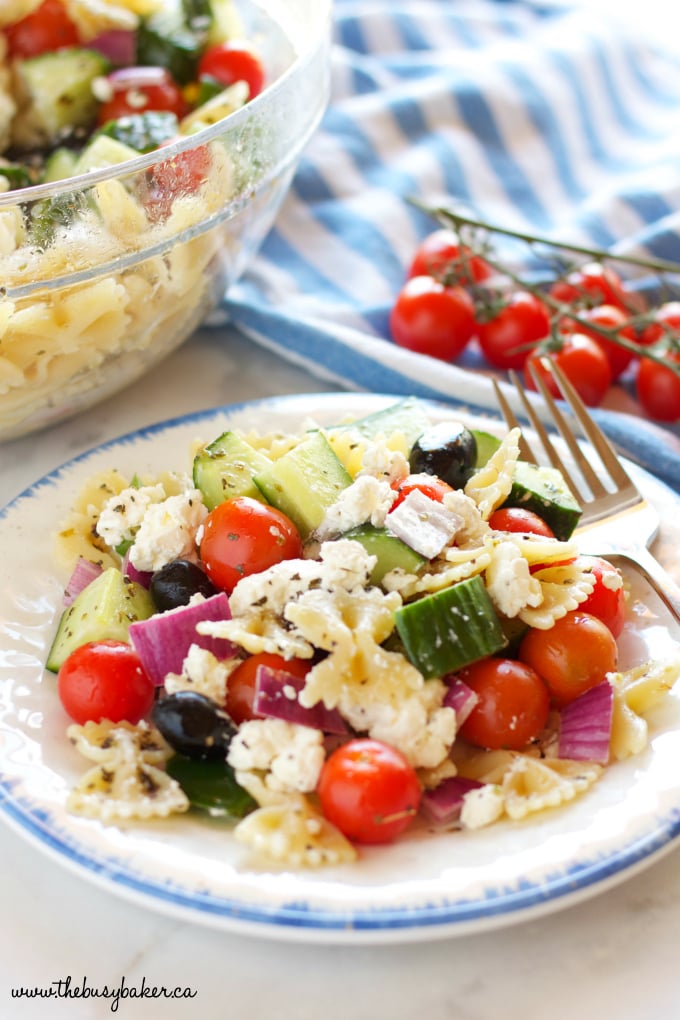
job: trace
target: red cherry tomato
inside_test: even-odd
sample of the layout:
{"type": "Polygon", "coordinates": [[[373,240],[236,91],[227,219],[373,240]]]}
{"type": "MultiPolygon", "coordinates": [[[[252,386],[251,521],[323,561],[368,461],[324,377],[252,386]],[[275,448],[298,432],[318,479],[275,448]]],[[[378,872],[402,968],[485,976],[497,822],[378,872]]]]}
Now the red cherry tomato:
{"type": "Polygon", "coordinates": [[[605,624],[594,616],[577,610],[568,613],[547,630],[531,628],[520,644],[518,658],[536,671],[548,687],[554,706],[561,708],[605,679],[607,673],[615,671],[617,663],[617,646],[613,634],[605,624]]]}
{"type": "Polygon", "coordinates": [[[485,321],[478,322],[477,331],[479,345],[487,361],[493,366],[500,369],[522,369],[531,350],[531,345],[548,337],[550,333],[550,317],[543,303],[531,293],[524,291],[518,291],[511,295],[506,305],[493,317],[485,321]]]}
{"type": "Polygon", "coordinates": [[[211,511],[204,522],[199,554],[205,570],[213,584],[229,593],[243,577],[257,573],[285,560],[301,557],[303,545],[298,529],[287,516],[275,508],[248,497],[238,497],[221,503],[211,511]]]}
{"type": "Polygon", "coordinates": [[[441,502],[447,493],[453,491],[452,486],[435,476],[426,476],[420,474],[410,475],[391,486],[397,491],[397,498],[393,504],[392,509],[396,508],[410,493],[416,490],[436,501],[441,502]]]}
{"type": "MultiPolygon", "coordinates": [[[[580,333],[574,333],[564,337],[560,348],[547,354],[563,371],[586,405],[599,406],[611,383],[611,372],[606,354],[596,341],[580,333]]],[[[545,352],[535,352],[530,355],[525,366],[525,383],[528,389],[537,390],[530,368],[534,368],[547,385],[548,391],[556,397],[560,396],[559,390],[549,371],[541,365],[540,358],[546,356],[545,352]]]]}
{"type": "Polygon", "coordinates": [[[390,330],[395,343],[410,350],[446,361],[452,360],[460,355],[475,332],[474,304],[469,294],[459,286],[448,287],[429,276],[419,276],[409,279],[398,295],[390,316],[390,330]]]}
{"type": "Polygon", "coordinates": [[[479,700],[460,728],[460,735],[469,742],[484,748],[519,750],[538,737],[546,724],[550,708],[550,700],[547,688],[540,676],[530,667],[516,660],[491,657],[472,664],[455,674],[476,693],[479,700]]]}
{"type": "Polygon", "coordinates": [[[227,684],[226,711],[234,722],[238,725],[247,720],[259,717],[253,710],[253,704],[256,691],[257,670],[262,665],[274,670],[283,670],[301,679],[305,677],[312,667],[312,663],[306,660],[296,659],[288,660],[277,654],[264,652],[252,655],[245,659],[229,676],[227,684]]]}
{"type": "Polygon", "coordinates": [[[75,25],[70,19],[62,0],[45,0],[36,10],[24,18],[3,30],[8,42],[9,55],[14,58],[27,59],[64,48],[78,46],[80,42],[78,31],[75,25]]]}
{"type": "MultiPolygon", "coordinates": [[[[643,409],[649,417],[662,422],[675,422],[680,420],[680,376],[672,369],[649,358],[641,357],[635,382],[637,398],[643,409]]],[[[664,356],[668,363],[673,363],[680,368],[680,352],[669,352],[664,356]]]]}
{"type": "MultiPolygon", "coordinates": [[[[146,192],[144,196],[144,203],[151,219],[155,222],[165,219],[172,210],[173,204],[177,198],[194,194],[203,183],[208,179],[212,165],[211,151],[209,145],[202,145],[180,152],[173,157],[156,164],[149,173],[146,192]]],[[[173,139],[162,144],[160,148],[170,145],[178,139],[173,139]]]]}
{"type": "Polygon", "coordinates": [[[361,843],[376,844],[392,842],[408,827],[417,813],[421,796],[421,788],[416,772],[401,752],[382,742],[367,738],[356,738],[339,747],[327,758],[321,773],[317,790],[324,816],[350,840],[361,843]]]}
{"type": "Polygon", "coordinates": [[[674,301],[665,303],[655,310],[653,320],[643,329],[639,342],[644,346],[648,346],[666,337],[680,337],[680,301],[674,301]]]}
{"type": "Polygon", "coordinates": [[[592,593],[579,607],[579,612],[586,613],[596,617],[606,625],[616,639],[624,628],[626,613],[625,591],[621,572],[612,564],[604,558],[584,555],[578,558],[578,562],[590,568],[595,582],[595,586],[592,593]]]}
{"type": "Polygon", "coordinates": [[[249,99],[253,98],[261,92],[264,85],[264,70],[260,60],[249,48],[231,43],[221,43],[208,48],[201,57],[198,67],[198,76],[212,78],[227,86],[239,81],[245,81],[249,89],[249,99]]]}
{"type": "Polygon", "coordinates": [[[179,118],[183,117],[189,110],[181,90],[168,71],[160,67],[131,67],[117,70],[108,76],[106,80],[112,92],[111,98],[101,103],[98,112],[98,124],[103,125],[110,121],[149,110],[173,112],[179,118]]]}
{"type": "Polygon", "coordinates": [[[137,654],[129,644],[119,641],[105,640],[86,643],[71,653],[60,668],[58,676],[58,693],[64,709],[74,721],[82,725],[89,721],[99,722],[106,719],[115,722],[126,721],[136,725],[150,710],[154,701],[155,687],[143,669],[137,654]]]}
{"type": "Polygon", "coordinates": [[[579,314],[579,323],[577,324],[567,318],[560,325],[560,329],[566,333],[578,332],[588,336],[595,340],[605,353],[609,362],[612,381],[617,380],[629,365],[635,356],[634,352],[619,346],[596,329],[590,329],[584,324],[584,320],[596,326],[610,331],[633,343],[637,342],[636,330],[629,324],[629,318],[621,308],[614,305],[601,305],[594,308],[582,310],[579,314]]]}
{"type": "Polygon", "coordinates": [[[489,524],[492,529],[501,531],[532,534],[548,538],[555,538],[554,533],[547,523],[534,512],[520,507],[500,508],[493,512],[489,518],[489,524]]]}
{"type": "Polygon", "coordinates": [[[479,283],[488,278],[493,273],[490,267],[480,256],[473,254],[467,246],[461,245],[457,234],[451,230],[443,228],[433,232],[424,239],[417,248],[407,274],[409,278],[429,275],[447,284],[456,283],[462,284],[479,283]]]}
{"type": "Polygon", "coordinates": [[[626,292],[621,278],[615,270],[598,262],[592,262],[584,265],[569,275],[566,279],[555,281],[550,288],[551,296],[562,303],[584,307],[592,307],[603,304],[614,305],[624,309],[628,307],[629,297],[626,292]]]}

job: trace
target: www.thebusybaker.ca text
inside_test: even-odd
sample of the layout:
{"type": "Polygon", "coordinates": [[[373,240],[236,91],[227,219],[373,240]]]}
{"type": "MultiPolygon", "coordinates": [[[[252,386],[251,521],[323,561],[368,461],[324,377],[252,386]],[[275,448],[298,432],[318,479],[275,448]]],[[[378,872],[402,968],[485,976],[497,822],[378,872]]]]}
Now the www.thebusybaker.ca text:
{"type": "Polygon", "coordinates": [[[44,986],[11,988],[11,998],[74,999],[111,999],[110,1011],[116,1013],[122,999],[192,999],[198,994],[196,990],[183,986],[170,987],[148,984],[144,976],[139,985],[128,984],[123,976],[119,985],[113,986],[105,985],[98,987],[90,984],[85,976],[78,984],[70,976],[55,980],[44,986]]]}

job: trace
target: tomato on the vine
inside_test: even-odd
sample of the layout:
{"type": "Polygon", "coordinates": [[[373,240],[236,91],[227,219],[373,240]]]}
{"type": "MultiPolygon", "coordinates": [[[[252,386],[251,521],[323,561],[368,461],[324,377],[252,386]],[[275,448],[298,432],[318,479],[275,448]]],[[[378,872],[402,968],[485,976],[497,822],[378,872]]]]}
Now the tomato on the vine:
{"type": "Polygon", "coordinates": [[[670,301],[663,304],[654,311],[653,318],[642,331],[639,342],[646,347],[664,338],[680,337],[680,301],[670,301]]]}
{"type": "Polygon", "coordinates": [[[590,309],[585,309],[579,312],[579,322],[576,323],[568,317],[560,323],[560,330],[565,333],[579,332],[595,340],[605,353],[609,362],[612,382],[618,379],[629,365],[635,356],[635,352],[618,345],[615,341],[605,336],[595,328],[590,330],[585,323],[591,323],[595,326],[608,331],[632,343],[636,343],[638,338],[635,329],[630,325],[629,317],[622,308],[615,305],[599,305],[590,309]]]}
{"type": "Polygon", "coordinates": [[[181,89],[166,69],[154,66],[122,68],[109,75],[106,80],[111,97],[102,102],[98,111],[98,123],[103,125],[112,120],[146,111],[158,111],[173,112],[179,119],[189,111],[181,89]]]}
{"type": "Polygon", "coordinates": [[[317,789],[324,816],[352,841],[368,844],[390,843],[410,825],[417,812],[421,797],[421,789],[417,774],[403,754],[392,746],[371,738],[356,738],[342,745],[330,754],[322,768],[317,789]]]}
{"type": "Polygon", "coordinates": [[[397,493],[397,497],[392,506],[393,510],[412,492],[416,490],[437,502],[441,502],[446,494],[453,491],[452,487],[446,482],[434,475],[417,474],[408,476],[397,482],[393,483],[392,487],[397,493]]]}
{"type": "Polygon", "coordinates": [[[227,87],[238,81],[245,81],[248,86],[250,100],[262,91],[265,77],[263,65],[258,56],[245,46],[234,43],[224,42],[209,47],[200,58],[198,66],[198,77],[212,78],[227,87]]]}
{"type": "Polygon", "coordinates": [[[495,530],[517,533],[527,533],[548,538],[555,538],[554,533],[547,523],[537,514],[523,507],[503,507],[494,511],[489,518],[488,522],[491,528],[495,530]]]}
{"type": "Polygon", "coordinates": [[[579,267],[563,279],[555,281],[550,288],[550,295],[555,299],[567,305],[574,305],[580,307],[592,307],[603,304],[614,305],[627,310],[630,297],[626,292],[621,278],[615,270],[598,262],[591,262],[579,267]]]}
{"type": "Polygon", "coordinates": [[[541,358],[546,356],[558,365],[572,384],[585,404],[592,406],[599,406],[611,383],[611,371],[607,357],[601,346],[591,338],[581,333],[573,333],[561,338],[559,347],[553,350],[532,352],[525,365],[525,383],[528,389],[536,390],[537,386],[533,377],[532,370],[537,372],[551,394],[556,397],[560,396],[559,390],[549,370],[542,366],[541,358]]]}
{"type": "Polygon", "coordinates": [[[590,568],[595,584],[593,591],[584,602],[579,605],[579,611],[596,617],[602,621],[616,638],[620,635],[624,627],[626,614],[626,600],[622,574],[611,562],[599,556],[584,555],[578,558],[578,562],[590,568]]]}
{"type": "Polygon", "coordinates": [[[426,275],[433,276],[442,282],[463,284],[480,283],[492,275],[492,269],[482,257],[473,253],[467,246],[461,245],[458,235],[452,230],[441,228],[428,235],[417,248],[408,271],[408,278],[426,275]]]}
{"type": "Polygon", "coordinates": [[[485,357],[492,366],[501,369],[519,369],[523,367],[531,351],[531,346],[548,337],[550,333],[550,317],[544,304],[534,295],[526,291],[517,291],[512,293],[504,306],[494,315],[487,319],[478,319],[477,330],[478,342],[485,357]]]}
{"type": "MultiPolygon", "coordinates": [[[[646,414],[657,421],[674,422],[680,419],[680,376],[675,370],[647,357],[641,357],[635,382],[637,398],[646,414]]],[[[665,359],[669,364],[674,363],[680,372],[680,351],[670,351],[665,354],[665,359]]]]}
{"type": "Polygon", "coordinates": [[[607,673],[616,671],[618,651],[615,638],[606,624],[596,617],[574,609],[556,622],[547,630],[531,628],[520,643],[518,658],[536,671],[548,688],[553,704],[559,709],[604,680],[607,673]]]}
{"type": "Polygon", "coordinates": [[[52,51],[81,45],[77,27],[71,20],[63,3],[59,0],[45,0],[38,8],[27,16],[2,30],[7,38],[9,55],[14,58],[29,59],[52,51]]]}
{"type": "Polygon", "coordinates": [[[550,699],[546,685],[534,669],[524,663],[511,659],[490,657],[476,662],[459,671],[454,675],[474,691],[479,699],[459,730],[460,735],[469,742],[484,748],[520,750],[537,737],[545,727],[550,708],[550,699]]]}
{"type": "Polygon", "coordinates": [[[155,686],[143,669],[139,658],[132,646],[123,641],[104,640],[89,642],[79,647],[68,656],[59,670],[57,683],[59,697],[66,712],[74,721],[82,725],[89,721],[99,722],[106,719],[115,722],[125,721],[136,724],[149,712],[154,702],[155,686]]]}
{"type": "Polygon", "coordinates": [[[243,577],[260,572],[280,562],[302,556],[303,543],[295,524],[282,512],[273,507],[248,497],[236,497],[217,505],[206,518],[200,543],[200,555],[203,566],[212,583],[229,593],[243,577]]]}
{"type": "Polygon", "coordinates": [[[407,281],[399,293],[390,315],[390,328],[393,339],[398,345],[421,354],[448,361],[458,357],[471,339],[475,331],[474,302],[468,293],[460,286],[447,286],[430,276],[416,276],[407,281]]]}
{"type": "Polygon", "coordinates": [[[299,659],[287,659],[275,653],[260,652],[249,656],[231,672],[228,678],[225,708],[232,720],[238,725],[245,721],[258,717],[253,708],[257,682],[257,671],[260,666],[265,666],[272,670],[281,670],[301,679],[305,677],[312,667],[311,661],[299,659]]]}

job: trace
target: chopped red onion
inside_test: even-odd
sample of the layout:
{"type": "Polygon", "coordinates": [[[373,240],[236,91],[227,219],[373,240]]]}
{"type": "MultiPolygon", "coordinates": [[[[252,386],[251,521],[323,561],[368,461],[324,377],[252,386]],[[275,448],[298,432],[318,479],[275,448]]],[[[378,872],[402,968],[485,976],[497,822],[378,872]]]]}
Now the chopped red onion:
{"type": "Polygon", "coordinates": [[[129,629],[130,641],[140,657],[143,668],[154,684],[161,687],[168,673],[181,673],[183,662],[192,643],[208,651],[221,660],[233,658],[236,653],[236,647],[226,639],[199,634],[196,628],[199,622],[231,619],[231,614],[227,596],[223,591],[213,596],[154,615],[146,620],[133,622],[129,629]]]}
{"type": "Polygon", "coordinates": [[[132,31],[121,29],[114,29],[102,33],[88,43],[88,48],[97,51],[107,58],[113,65],[121,67],[132,65],[136,57],[136,34],[132,31]]]}
{"type": "Polygon", "coordinates": [[[454,709],[456,714],[456,721],[457,729],[460,728],[468,717],[479,700],[477,693],[461,680],[457,678],[454,678],[448,683],[446,692],[442,703],[443,707],[449,707],[454,709]]]}
{"type": "Polygon", "coordinates": [[[472,790],[484,786],[480,781],[460,776],[454,776],[444,780],[435,789],[424,791],[420,804],[420,812],[427,822],[439,828],[452,826],[459,822],[464,802],[465,795],[472,790]]]}
{"type": "Polygon", "coordinates": [[[140,570],[130,561],[130,549],[128,549],[125,554],[122,561],[121,570],[123,574],[128,580],[136,582],[148,590],[150,586],[153,572],[140,570]]]}
{"type": "Polygon", "coordinates": [[[337,709],[328,709],[321,701],[310,707],[305,707],[300,704],[298,698],[299,692],[305,687],[305,680],[284,670],[272,669],[266,666],[258,666],[256,673],[256,683],[253,709],[258,715],[277,718],[323,731],[325,733],[341,735],[348,733],[347,726],[337,709]]]}
{"type": "Polygon", "coordinates": [[[606,680],[587,691],[561,710],[558,755],[561,758],[592,761],[605,765],[609,760],[614,700],[614,692],[610,682],[606,680]]]}
{"type": "Polygon", "coordinates": [[[92,562],[84,557],[80,556],[77,561],[64,591],[63,602],[64,606],[70,606],[78,595],[94,580],[102,573],[102,566],[92,562]]]}
{"type": "Polygon", "coordinates": [[[385,522],[386,527],[412,549],[428,559],[434,558],[449,544],[463,523],[462,518],[458,515],[416,489],[409,493],[404,500],[386,515],[385,522]]]}

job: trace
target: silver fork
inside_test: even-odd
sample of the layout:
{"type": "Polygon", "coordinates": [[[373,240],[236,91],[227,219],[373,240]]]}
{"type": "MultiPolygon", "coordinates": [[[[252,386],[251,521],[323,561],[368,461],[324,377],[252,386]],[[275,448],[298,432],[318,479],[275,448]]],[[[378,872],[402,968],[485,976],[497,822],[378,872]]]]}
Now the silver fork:
{"type": "MultiPolygon", "coordinates": [[[[680,589],[650,552],[649,547],[658,533],[659,519],[657,511],[642,495],[621,462],[609,441],[592,418],[575,390],[558,366],[546,357],[541,363],[553,376],[579,427],[580,436],[558,406],[539,373],[533,375],[553,423],[577,470],[567,467],[516,373],[509,373],[527,417],[551,465],[560,471],[583,511],[574,536],[582,552],[617,557],[633,562],[645,573],[650,583],[674,615],[680,621],[680,589]],[[594,465],[592,451],[596,451],[598,463],[594,465]],[[590,446],[590,450],[582,446],[584,439],[590,446]]],[[[496,396],[506,424],[511,428],[522,427],[499,384],[493,379],[496,396]]],[[[520,454],[523,459],[539,464],[537,455],[523,434],[520,440],[520,454]]]]}

